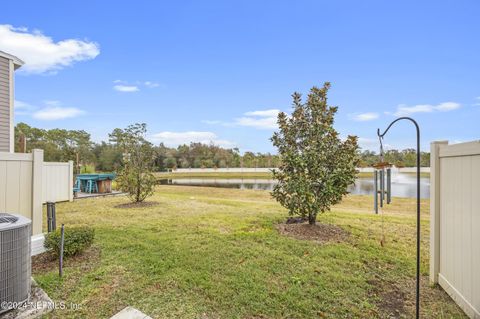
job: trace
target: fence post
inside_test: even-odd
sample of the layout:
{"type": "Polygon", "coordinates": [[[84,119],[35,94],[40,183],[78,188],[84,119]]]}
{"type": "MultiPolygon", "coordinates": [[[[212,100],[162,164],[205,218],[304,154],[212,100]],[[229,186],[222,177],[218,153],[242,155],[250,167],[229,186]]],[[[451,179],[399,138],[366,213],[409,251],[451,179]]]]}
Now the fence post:
{"type": "Polygon", "coordinates": [[[38,234],[42,233],[43,208],[42,205],[42,191],[43,183],[42,185],[43,171],[43,150],[35,149],[32,152],[33,161],[32,164],[32,210],[31,214],[32,222],[32,234],[38,234]]]}
{"type": "Polygon", "coordinates": [[[73,190],[73,184],[74,186],[73,177],[73,161],[69,161],[68,163],[69,165],[69,181],[68,185],[69,189],[68,190],[69,197],[69,201],[72,202],[74,197],[73,190]]]}
{"type": "Polygon", "coordinates": [[[430,152],[430,276],[429,276],[431,285],[432,284],[438,283],[438,278],[440,263],[440,163],[439,150],[441,145],[448,145],[448,141],[435,141],[431,143],[430,152]]]}

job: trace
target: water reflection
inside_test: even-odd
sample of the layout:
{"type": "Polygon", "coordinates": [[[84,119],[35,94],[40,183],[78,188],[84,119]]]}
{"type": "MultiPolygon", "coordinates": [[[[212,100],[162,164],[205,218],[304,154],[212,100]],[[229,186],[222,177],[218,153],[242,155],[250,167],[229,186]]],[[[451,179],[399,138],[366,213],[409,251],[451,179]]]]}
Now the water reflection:
{"type": "MultiPolygon", "coordinates": [[[[218,187],[225,188],[247,189],[260,190],[272,190],[275,183],[275,181],[270,179],[222,179],[200,178],[180,178],[178,179],[164,179],[160,180],[160,184],[194,186],[218,187]]],[[[416,197],[416,179],[414,174],[392,174],[392,195],[395,197],[416,197]]],[[[355,183],[348,188],[350,193],[360,195],[372,195],[374,186],[373,182],[373,178],[358,178],[355,183]]],[[[430,188],[429,178],[421,178],[421,198],[429,198],[430,188]]]]}

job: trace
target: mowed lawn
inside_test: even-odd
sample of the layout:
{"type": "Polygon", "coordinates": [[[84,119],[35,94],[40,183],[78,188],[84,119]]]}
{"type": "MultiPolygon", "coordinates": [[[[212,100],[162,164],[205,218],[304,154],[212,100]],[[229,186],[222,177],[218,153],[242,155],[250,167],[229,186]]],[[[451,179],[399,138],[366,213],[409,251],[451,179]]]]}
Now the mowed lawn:
{"type": "MultiPolygon", "coordinates": [[[[76,310],[57,310],[48,317],[65,318],[107,318],[127,306],[132,306],[155,318],[411,318],[413,313],[415,261],[415,232],[414,201],[407,199],[395,199],[382,216],[372,214],[372,198],[364,196],[350,196],[330,212],[319,217],[319,222],[338,225],[351,234],[346,241],[325,243],[295,239],[279,234],[275,227],[277,223],[285,221],[288,213],[264,191],[172,186],[159,186],[148,202],[156,202],[155,206],[131,208],[115,207],[128,202],[127,197],[84,199],[57,205],[57,223],[69,227],[77,225],[91,225],[96,231],[94,246],[81,257],[66,260],[63,279],[59,280],[55,262],[34,264],[34,277],[54,301],[66,301],[81,306],[76,310]],[[385,237],[385,245],[381,246],[382,233],[385,237]]],[[[465,318],[460,309],[438,288],[428,286],[428,201],[424,201],[422,254],[423,291],[422,306],[422,318],[465,318]]]]}

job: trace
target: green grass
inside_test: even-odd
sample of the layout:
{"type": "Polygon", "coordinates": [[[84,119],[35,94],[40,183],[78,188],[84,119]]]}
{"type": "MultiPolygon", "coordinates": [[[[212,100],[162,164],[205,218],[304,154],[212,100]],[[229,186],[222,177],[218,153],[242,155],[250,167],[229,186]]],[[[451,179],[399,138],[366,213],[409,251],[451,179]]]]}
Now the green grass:
{"type": "MultiPolygon", "coordinates": [[[[66,260],[63,279],[59,279],[53,262],[51,268],[35,268],[34,277],[51,298],[81,305],[81,310],[57,310],[48,316],[59,318],[107,318],[128,305],[135,307],[155,318],[387,318],[387,312],[379,306],[383,293],[394,283],[406,291],[406,317],[411,317],[415,260],[415,233],[414,202],[408,199],[396,199],[380,217],[371,213],[372,198],[363,196],[352,196],[329,212],[319,217],[319,222],[338,225],[352,234],[346,242],[322,244],[282,236],[275,230],[275,223],[285,221],[286,211],[271,199],[268,192],[243,190],[172,186],[159,186],[154,196],[148,200],[159,202],[156,206],[140,208],[115,208],[120,204],[127,203],[127,197],[115,197],[78,200],[72,203],[62,203],[57,205],[57,223],[65,223],[66,227],[77,225],[91,225],[97,230],[94,246],[84,257],[66,260]],[[383,233],[386,237],[386,246],[379,245],[383,233]],[[379,292],[379,286],[387,287],[379,292]]],[[[455,304],[439,288],[430,288],[424,279],[423,318],[466,318],[455,304]]],[[[423,201],[422,232],[422,275],[428,275],[428,201],[423,201]]]]}

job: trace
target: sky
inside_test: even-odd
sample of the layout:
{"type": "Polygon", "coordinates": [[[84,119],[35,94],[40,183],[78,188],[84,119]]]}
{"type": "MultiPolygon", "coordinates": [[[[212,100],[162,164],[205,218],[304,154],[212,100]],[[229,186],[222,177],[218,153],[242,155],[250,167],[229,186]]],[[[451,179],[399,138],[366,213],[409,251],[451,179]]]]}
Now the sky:
{"type": "MultiPolygon", "coordinates": [[[[480,1],[470,1],[230,1],[15,1],[3,2],[0,14],[0,50],[13,54],[26,62],[15,74],[15,121],[46,129],[55,128],[88,130],[94,141],[106,140],[113,129],[138,122],[147,122],[149,140],[171,146],[192,142],[211,142],[226,147],[238,147],[241,151],[276,152],[269,139],[276,128],[276,116],[279,111],[291,112],[291,94],[296,91],[306,95],[311,87],[330,81],[329,104],[339,106],[335,126],[342,136],[357,135],[362,149],[378,150],[377,128],[383,129],[398,116],[411,116],[419,122],[422,134],[422,149],[428,150],[431,140],[464,142],[480,139],[480,1]]],[[[399,122],[384,139],[389,148],[401,149],[415,146],[415,132],[412,124],[399,122]]]]}

